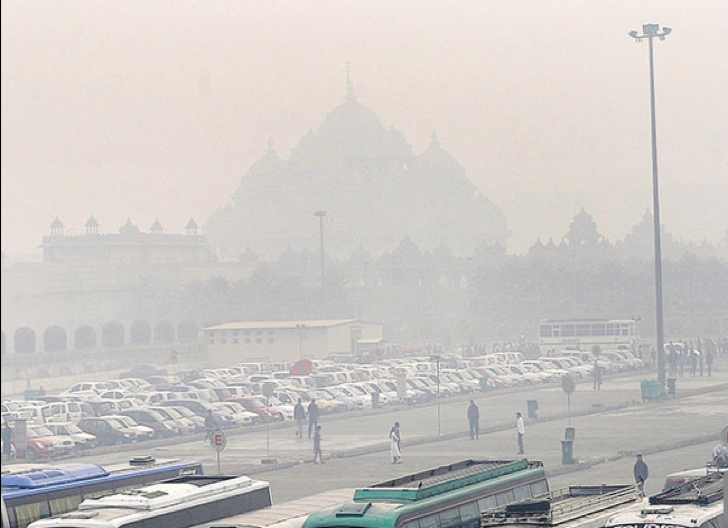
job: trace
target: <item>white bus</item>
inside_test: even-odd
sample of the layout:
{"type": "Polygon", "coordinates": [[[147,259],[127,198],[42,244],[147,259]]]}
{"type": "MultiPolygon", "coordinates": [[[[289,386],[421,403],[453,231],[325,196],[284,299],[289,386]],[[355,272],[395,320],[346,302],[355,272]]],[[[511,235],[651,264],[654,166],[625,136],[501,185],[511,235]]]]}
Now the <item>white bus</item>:
{"type": "Polygon", "coordinates": [[[548,319],[540,321],[539,332],[539,344],[542,355],[547,355],[552,350],[559,353],[565,349],[590,351],[596,344],[603,350],[618,349],[624,349],[637,353],[639,349],[639,318],[625,319],[548,319]]]}
{"type": "Polygon", "coordinates": [[[317,510],[334,506],[353,499],[355,488],[346,488],[326,492],[286,502],[267,508],[244,514],[230,517],[203,524],[194,528],[301,528],[309,514],[317,510]]]}
{"type": "Polygon", "coordinates": [[[723,479],[721,473],[713,473],[704,477],[687,482],[679,486],[650,497],[649,504],[644,504],[630,508],[608,519],[604,528],[728,528],[724,514],[725,501],[723,491],[723,479]]]}
{"type": "Polygon", "coordinates": [[[195,475],[181,477],[122,493],[83,501],[76,511],[31,523],[30,528],[185,528],[271,506],[271,497],[269,483],[244,477],[195,475]]]}

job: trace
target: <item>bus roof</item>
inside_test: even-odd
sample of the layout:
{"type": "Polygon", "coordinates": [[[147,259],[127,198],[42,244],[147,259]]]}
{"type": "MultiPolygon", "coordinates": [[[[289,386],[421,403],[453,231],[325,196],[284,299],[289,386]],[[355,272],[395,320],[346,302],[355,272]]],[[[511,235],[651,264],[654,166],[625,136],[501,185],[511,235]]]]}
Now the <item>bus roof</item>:
{"type": "Polygon", "coordinates": [[[302,526],[305,519],[312,511],[336,505],[352,499],[355,490],[351,488],[344,488],[301,498],[259,510],[226,518],[210,523],[206,523],[194,528],[231,528],[235,527],[276,528],[286,527],[291,528],[302,526]]]}
{"type": "Polygon", "coordinates": [[[636,486],[632,485],[571,486],[567,488],[550,492],[548,495],[511,504],[482,514],[481,528],[507,526],[513,528],[519,526],[535,526],[569,528],[599,526],[603,525],[605,518],[641,499],[636,486]]]}
{"type": "Polygon", "coordinates": [[[354,501],[391,500],[407,502],[420,500],[460,488],[464,487],[541,465],[541,462],[530,462],[524,459],[515,461],[493,461],[467,460],[400,477],[371,486],[367,488],[357,490],[354,496],[354,501]]]}
{"type": "Polygon", "coordinates": [[[36,468],[23,467],[21,471],[4,473],[1,478],[3,498],[46,492],[53,488],[61,487],[84,486],[91,483],[97,479],[121,479],[133,475],[152,474],[175,468],[179,468],[182,473],[188,467],[201,464],[195,461],[170,459],[158,460],[151,458],[135,458],[124,464],[118,464],[105,468],[96,464],[86,463],[69,463],[40,466],[36,468]]]}

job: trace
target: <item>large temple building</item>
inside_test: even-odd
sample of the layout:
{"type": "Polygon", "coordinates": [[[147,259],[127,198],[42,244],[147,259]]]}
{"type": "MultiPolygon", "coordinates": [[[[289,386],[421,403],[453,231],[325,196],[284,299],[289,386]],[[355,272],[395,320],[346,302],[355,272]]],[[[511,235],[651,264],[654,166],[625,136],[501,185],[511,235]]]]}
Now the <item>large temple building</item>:
{"type": "Polygon", "coordinates": [[[269,144],[268,151],[245,174],[229,205],[215,212],[207,222],[206,231],[211,243],[224,259],[236,259],[249,247],[265,258],[277,257],[290,243],[303,243],[316,248],[318,232],[314,211],[326,211],[326,250],[336,257],[347,256],[362,245],[376,255],[393,250],[405,236],[424,249],[431,250],[444,243],[457,254],[469,254],[482,243],[506,245],[507,233],[506,221],[501,211],[471,183],[457,160],[442,147],[435,133],[425,152],[415,154],[401,133],[393,128],[386,128],[372,111],[358,102],[349,83],[345,101],[329,113],[316,131],[312,130],[302,137],[288,159],[281,158],[269,144]]]}

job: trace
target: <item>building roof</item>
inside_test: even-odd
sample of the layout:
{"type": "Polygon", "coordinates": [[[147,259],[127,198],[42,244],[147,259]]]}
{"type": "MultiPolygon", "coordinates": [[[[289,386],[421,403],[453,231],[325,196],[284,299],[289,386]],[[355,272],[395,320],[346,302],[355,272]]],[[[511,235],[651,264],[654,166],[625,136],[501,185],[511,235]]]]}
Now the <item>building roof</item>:
{"type": "Polygon", "coordinates": [[[308,328],[320,328],[331,327],[359,321],[355,319],[342,319],[340,320],[304,320],[282,321],[262,321],[240,322],[230,322],[205,328],[204,330],[235,330],[258,329],[296,329],[300,326],[308,328]]]}

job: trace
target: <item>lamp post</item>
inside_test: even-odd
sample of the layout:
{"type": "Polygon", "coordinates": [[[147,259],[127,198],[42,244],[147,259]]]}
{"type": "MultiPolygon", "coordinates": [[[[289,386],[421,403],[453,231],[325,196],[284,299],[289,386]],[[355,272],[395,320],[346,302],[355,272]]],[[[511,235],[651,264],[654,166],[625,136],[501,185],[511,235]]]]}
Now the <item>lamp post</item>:
{"type": "Polygon", "coordinates": [[[657,152],[656,137],[656,121],[653,54],[653,40],[657,38],[663,40],[671,33],[672,29],[664,26],[660,32],[660,24],[644,24],[642,35],[634,30],[629,32],[629,36],[640,42],[644,39],[648,39],[649,47],[649,61],[651,108],[652,169],[653,179],[654,236],[655,272],[656,308],[657,369],[659,382],[664,388],[665,382],[664,337],[663,314],[662,275],[660,217],[657,152]]]}
{"type": "Polygon", "coordinates": [[[436,371],[437,393],[437,420],[438,436],[441,436],[441,419],[440,396],[440,355],[430,356],[430,359],[436,361],[436,371]]]}
{"type": "Polygon", "coordinates": [[[315,216],[319,218],[320,230],[320,242],[321,264],[321,288],[322,302],[325,301],[325,263],[324,240],[323,219],[328,215],[326,211],[320,210],[314,213],[314,217],[315,216]]]}

